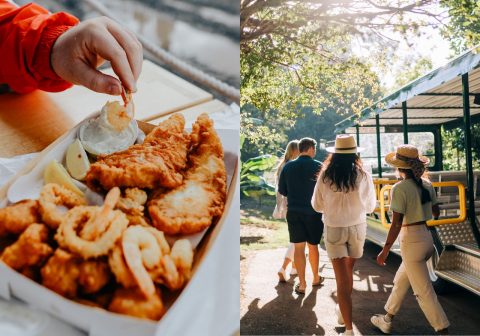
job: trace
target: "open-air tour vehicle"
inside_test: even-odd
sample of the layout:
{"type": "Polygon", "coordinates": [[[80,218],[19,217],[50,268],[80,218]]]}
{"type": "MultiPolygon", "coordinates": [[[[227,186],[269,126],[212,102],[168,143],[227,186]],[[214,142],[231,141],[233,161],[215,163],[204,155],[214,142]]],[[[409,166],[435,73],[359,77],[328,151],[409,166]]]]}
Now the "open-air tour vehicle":
{"type": "MultiPolygon", "coordinates": [[[[382,246],[386,239],[390,222],[389,200],[391,187],[398,181],[391,167],[387,167],[383,159],[386,154],[402,143],[410,143],[418,147],[422,153],[430,158],[429,175],[437,192],[440,203],[441,214],[439,219],[427,222],[435,244],[435,254],[428,262],[431,279],[437,292],[445,291],[449,282],[455,283],[480,296],[480,171],[475,171],[472,155],[472,125],[480,122],[480,47],[477,46],[446,64],[417,79],[362,111],[359,115],[352,116],[336,124],[336,133],[355,133],[358,145],[367,147],[361,158],[367,166],[371,166],[377,191],[378,205],[374,213],[367,217],[367,240],[382,246]],[[450,130],[456,128],[464,130],[461,139],[464,149],[464,157],[457,152],[457,166],[460,170],[445,169],[443,160],[442,131],[450,130]]],[[[398,240],[392,248],[392,252],[400,254],[398,240]]]]}

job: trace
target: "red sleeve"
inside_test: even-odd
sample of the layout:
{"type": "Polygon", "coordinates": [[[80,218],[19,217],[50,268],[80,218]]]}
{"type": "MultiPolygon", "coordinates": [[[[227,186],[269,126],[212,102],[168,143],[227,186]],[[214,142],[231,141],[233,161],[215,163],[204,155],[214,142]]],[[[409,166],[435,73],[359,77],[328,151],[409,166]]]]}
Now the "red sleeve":
{"type": "Polygon", "coordinates": [[[56,75],[51,66],[50,61],[51,48],[58,37],[65,31],[78,23],[78,19],[73,16],[63,12],[52,14],[45,9],[35,4],[28,4],[22,7],[18,7],[12,3],[5,0],[0,0],[0,83],[7,83],[12,90],[21,93],[26,93],[38,89],[46,91],[57,92],[71,87],[71,83],[65,81],[56,75]]]}

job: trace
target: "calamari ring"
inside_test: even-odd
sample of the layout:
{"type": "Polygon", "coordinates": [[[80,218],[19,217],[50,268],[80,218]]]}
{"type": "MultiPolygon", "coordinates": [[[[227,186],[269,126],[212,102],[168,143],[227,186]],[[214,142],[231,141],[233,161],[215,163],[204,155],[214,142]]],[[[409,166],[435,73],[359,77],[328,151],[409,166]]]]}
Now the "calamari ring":
{"type": "Polygon", "coordinates": [[[136,281],[133,276],[125,260],[122,249],[121,244],[117,243],[109,254],[108,261],[110,268],[116,279],[118,283],[120,283],[123,287],[128,288],[136,287],[137,285],[136,281]]]}
{"type": "Polygon", "coordinates": [[[109,191],[105,197],[104,203],[94,215],[95,216],[90,217],[83,227],[80,233],[80,237],[87,240],[92,240],[106,230],[109,222],[112,219],[113,211],[120,197],[120,190],[118,187],[114,187],[109,191]]]}
{"type": "Polygon", "coordinates": [[[66,188],[58,184],[52,183],[48,183],[41,189],[39,200],[39,210],[43,222],[53,229],[57,229],[66,215],[57,208],[57,206],[62,205],[68,208],[72,208],[76,206],[86,205],[86,200],[82,197],[66,188]]]}
{"type": "Polygon", "coordinates": [[[153,296],[155,293],[155,285],[147,269],[152,269],[159,266],[162,255],[161,249],[155,236],[145,227],[139,225],[135,225],[127,228],[123,234],[122,241],[122,247],[125,260],[141,292],[147,297],[153,296]]]}
{"type": "Polygon", "coordinates": [[[77,232],[77,228],[83,223],[94,216],[97,211],[102,208],[91,206],[79,206],[70,210],[59,228],[55,237],[60,246],[87,259],[99,257],[103,255],[107,255],[109,251],[113,248],[116,242],[122,235],[128,225],[128,221],[125,215],[120,211],[114,210],[111,218],[108,218],[108,224],[105,231],[94,240],[87,240],[78,236],[77,232]]]}

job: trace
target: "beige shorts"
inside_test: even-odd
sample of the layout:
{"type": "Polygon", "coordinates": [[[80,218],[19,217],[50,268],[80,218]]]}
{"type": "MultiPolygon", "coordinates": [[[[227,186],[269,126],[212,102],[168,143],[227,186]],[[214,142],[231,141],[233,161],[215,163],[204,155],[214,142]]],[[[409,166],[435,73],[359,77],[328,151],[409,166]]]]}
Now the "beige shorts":
{"type": "Polygon", "coordinates": [[[366,235],[367,224],[359,224],[347,227],[337,227],[325,226],[325,244],[328,256],[331,259],[343,258],[344,257],[361,258],[363,254],[363,251],[366,235]]]}

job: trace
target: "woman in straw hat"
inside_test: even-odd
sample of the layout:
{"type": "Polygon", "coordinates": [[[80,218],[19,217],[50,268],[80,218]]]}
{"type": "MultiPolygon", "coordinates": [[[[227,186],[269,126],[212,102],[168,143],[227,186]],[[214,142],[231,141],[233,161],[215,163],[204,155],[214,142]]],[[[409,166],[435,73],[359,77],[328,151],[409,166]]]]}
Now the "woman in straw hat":
{"type": "MultiPolygon", "coordinates": [[[[276,194],[276,205],[273,212],[272,217],[276,219],[286,219],[287,207],[287,198],[278,192],[278,183],[280,176],[282,170],[286,163],[295,159],[299,156],[299,151],[298,146],[299,140],[293,140],[288,143],[282,160],[277,169],[275,177],[276,177],[276,183],[275,183],[277,191],[276,194]]],[[[290,275],[293,276],[297,274],[296,268],[294,262],[294,244],[290,243],[286,253],[284,259],[282,266],[278,272],[279,282],[285,282],[287,277],[286,274],[286,269],[291,261],[292,265],[290,275]]]]}
{"type": "Polygon", "coordinates": [[[350,135],[340,135],[336,138],[335,147],[330,147],[326,150],[331,153],[325,162],[317,180],[312,200],[312,205],[315,210],[323,213],[325,227],[325,244],[328,255],[333,265],[336,280],[339,309],[337,304],[336,310],[339,324],[345,324],[346,329],[344,335],[353,335],[352,322],[352,302],[351,297],[353,286],[353,270],[356,260],[362,256],[366,233],[366,214],[371,212],[375,209],[376,203],[375,191],[371,176],[363,168],[362,163],[358,154],[363,148],[358,147],[354,137],[350,135]]]}
{"type": "Polygon", "coordinates": [[[385,306],[386,315],[377,314],[371,318],[371,322],[384,333],[391,333],[392,318],[397,313],[406,294],[411,285],[419,304],[427,319],[434,329],[441,334],[447,334],[449,322],[437,298],[430,279],[426,262],[433,255],[434,249],[432,237],[426,226],[426,221],[432,219],[432,214],[436,217],[440,216],[435,191],[429,181],[424,177],[426,166],[429,162],[428,158],[419,155],[417,148],[411,145],[400,145],[396,151],[388,154],[385,159],[388,164],[396,168],[402,180],[394,185],[392,189],[390,209],[393,213],[392,223],[383,249],[377,258],[377,264],[384,266],[391,247],[400,233],[400,246],[402,262],[394,278],[394,286],[385,306]]]}

